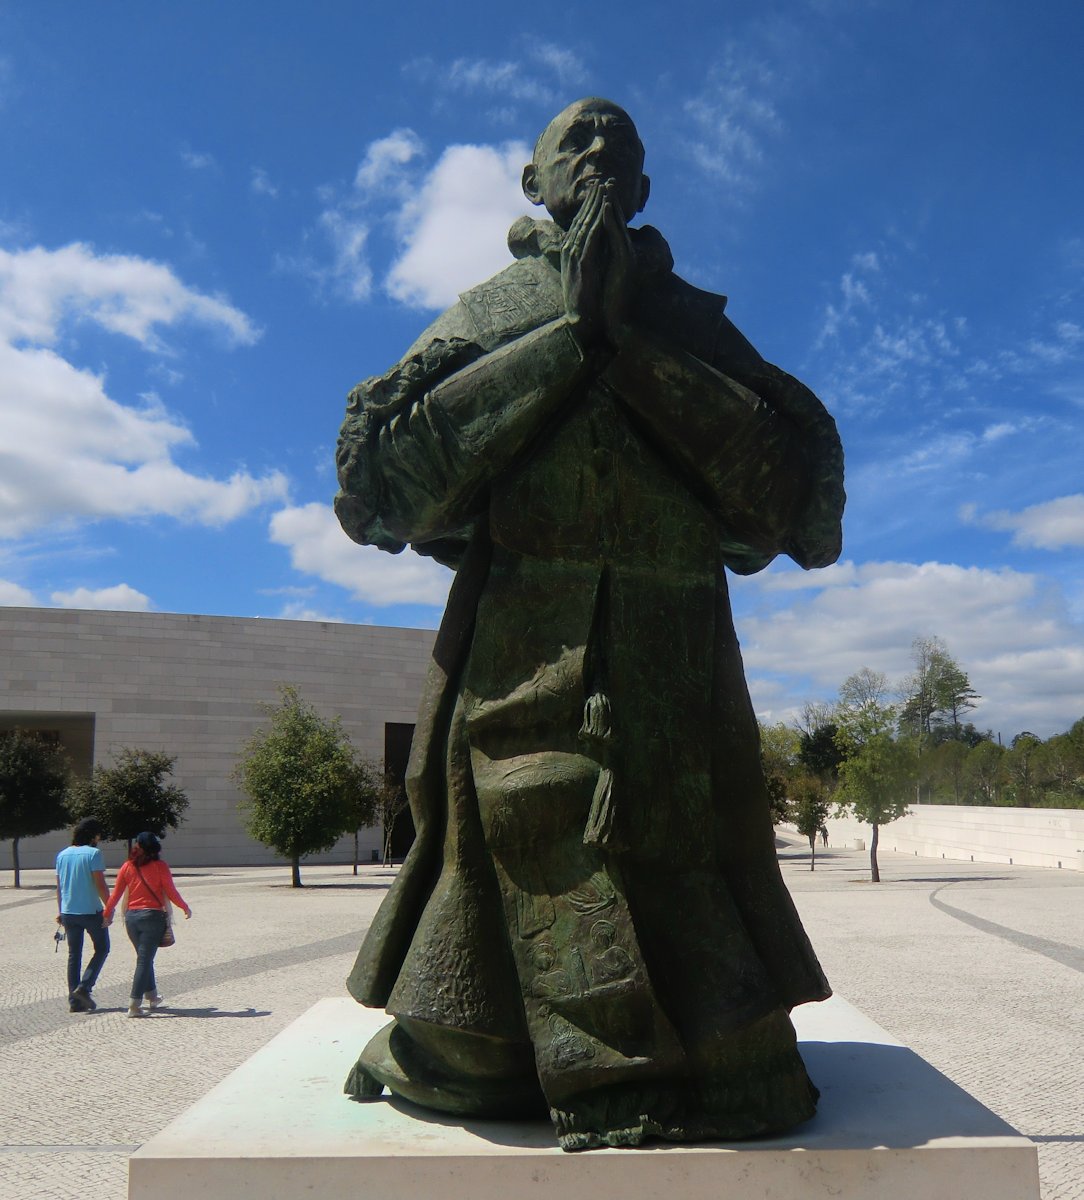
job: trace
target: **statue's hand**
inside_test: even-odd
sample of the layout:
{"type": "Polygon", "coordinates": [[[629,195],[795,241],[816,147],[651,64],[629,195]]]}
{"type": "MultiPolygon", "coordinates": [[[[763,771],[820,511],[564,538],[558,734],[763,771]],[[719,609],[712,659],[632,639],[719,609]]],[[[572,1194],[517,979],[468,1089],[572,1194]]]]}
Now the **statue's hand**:
{"type": "Polygon", "coordinates": [[[602,334],[604,321],[603,304],[605,273],[606,232],[603,221],[603,188],[596,183],[591,183],[580,209],[569,228],[561,254],[562,289],[566,316],[573,332],[582,347],[587,348],[602,334]]]}
{"type": "Polygon", "coordinates": [[[606,236],[608,259],[602,298],[602,314],[603,334],[613,347],[619,347],[628,330],[633,290],[634,255],[626,223],[612,195],[613,180],[608,180],[604,186],[604,199],[602,209],[602,221],[606,236]]]}

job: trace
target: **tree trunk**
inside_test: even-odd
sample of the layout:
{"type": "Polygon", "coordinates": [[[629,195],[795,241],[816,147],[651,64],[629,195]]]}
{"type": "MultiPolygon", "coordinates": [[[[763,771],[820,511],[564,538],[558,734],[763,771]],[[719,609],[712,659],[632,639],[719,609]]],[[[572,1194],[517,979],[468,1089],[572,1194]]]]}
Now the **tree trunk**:
{"type": "Polygon", "coordinates": [[[299,888],[303,886],[301,881],[300,872],[300,856],[296,855],[291,858],[292,878],[292,887],[299,888]]]}
{"type": "Polygon", "coordinates": [[[357,877],[358,871],[359,849],[359,837],[358,830],[355,828],[354,835],[354,847],[353,870],[353,875],[357,877]]]}
{"type": "Polygon", "coordinates": [[[879,825],[873,823],[872,827],[871,848],[871,881],[875,883],[880,883],[879,868],[877,858],[877,850],[879,838],[879,825]]]}
{"type": "Polygon", "coordinates": [[[810,870],[814,871],[815,853],[816,831],[815,831],[808,836],[811,851],[810,864],[810,870]]]}
{"type": "Polygon", "coordinates": [[[17,836],[12,838],[12,857],[14,877],[14,886],[17,890],[21,887],[20,872],[20,866],[18,848],[20,839],[17,836]]]}

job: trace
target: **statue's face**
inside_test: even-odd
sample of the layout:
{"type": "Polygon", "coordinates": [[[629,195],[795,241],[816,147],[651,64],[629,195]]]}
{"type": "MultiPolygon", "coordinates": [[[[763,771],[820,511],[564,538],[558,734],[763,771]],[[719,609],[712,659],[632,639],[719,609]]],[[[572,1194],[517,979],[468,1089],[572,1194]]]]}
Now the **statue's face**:
{"type": "Polygon", "coordinates": [[[590,182],[615,180],[615,197],[626,222],[641,210],[646,199],[646,179],[642,172],[644,151],[634,124],[624,111],[608,101],[593,98],[570,105],[552,121],[540,139],[536,152],[536,162],[527,168],[524,177],[524,192],[532,202],[543,204],[561,228],[568,228],[580,207],[590,182]]]}

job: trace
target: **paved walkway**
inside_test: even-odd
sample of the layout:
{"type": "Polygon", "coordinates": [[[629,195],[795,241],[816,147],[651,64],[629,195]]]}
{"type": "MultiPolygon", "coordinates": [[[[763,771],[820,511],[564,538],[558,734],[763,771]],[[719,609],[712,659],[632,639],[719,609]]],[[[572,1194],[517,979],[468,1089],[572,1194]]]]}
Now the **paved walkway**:
{"type": "MultiPolygon", "coordinates": [[[[354,950],[394,873],[367,865],[356,880],[345,867],[304,869],[305,890],[289,889],[287,868],[212,869],[178,872],[178,886],[194,908],[193,920],[180,923],[177,946],[158,954],[159,986],[170,1008],[137,1022],[124,1016],[134,955],[120,926],[114,927],[114,948],[96,991],[98,1013],[70,1016],[64,997],[64,954],[53,954],[54,891],[50,872],[25,872],[22,891],[0,885],[0,1199],[10,1200],[124,1200],[127,1156],[313,1003],[341,992],[354,950]]],[[[1084,873],[933,861],[882,852],[882,885],[869,885],[866,854],[828,849],[812,874],[798,841],[784,838],[782,868],[835,989],[1039,1144],[1044,1200],[1084,1200],[1084,873]]]]}

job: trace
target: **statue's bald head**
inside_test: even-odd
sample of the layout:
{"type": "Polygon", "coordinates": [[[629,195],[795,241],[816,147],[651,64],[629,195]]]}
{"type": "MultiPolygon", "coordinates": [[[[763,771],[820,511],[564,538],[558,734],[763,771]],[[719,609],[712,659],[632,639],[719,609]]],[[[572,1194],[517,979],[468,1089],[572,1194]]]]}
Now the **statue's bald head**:
{"type": "Polygon", "coordinates": [[[556,222],[567,229],[579,208],[588,182],[593,179],[612,180],[626,222],[642,209],[647,200],[649,180],[643,173],[644,149],[635,126],[626,111],[612,101],[591,96],[574,102],[552,119],[536,142],[533,162],[524,169],[522,190],[532,203],[544,204],[556,222]]]}

